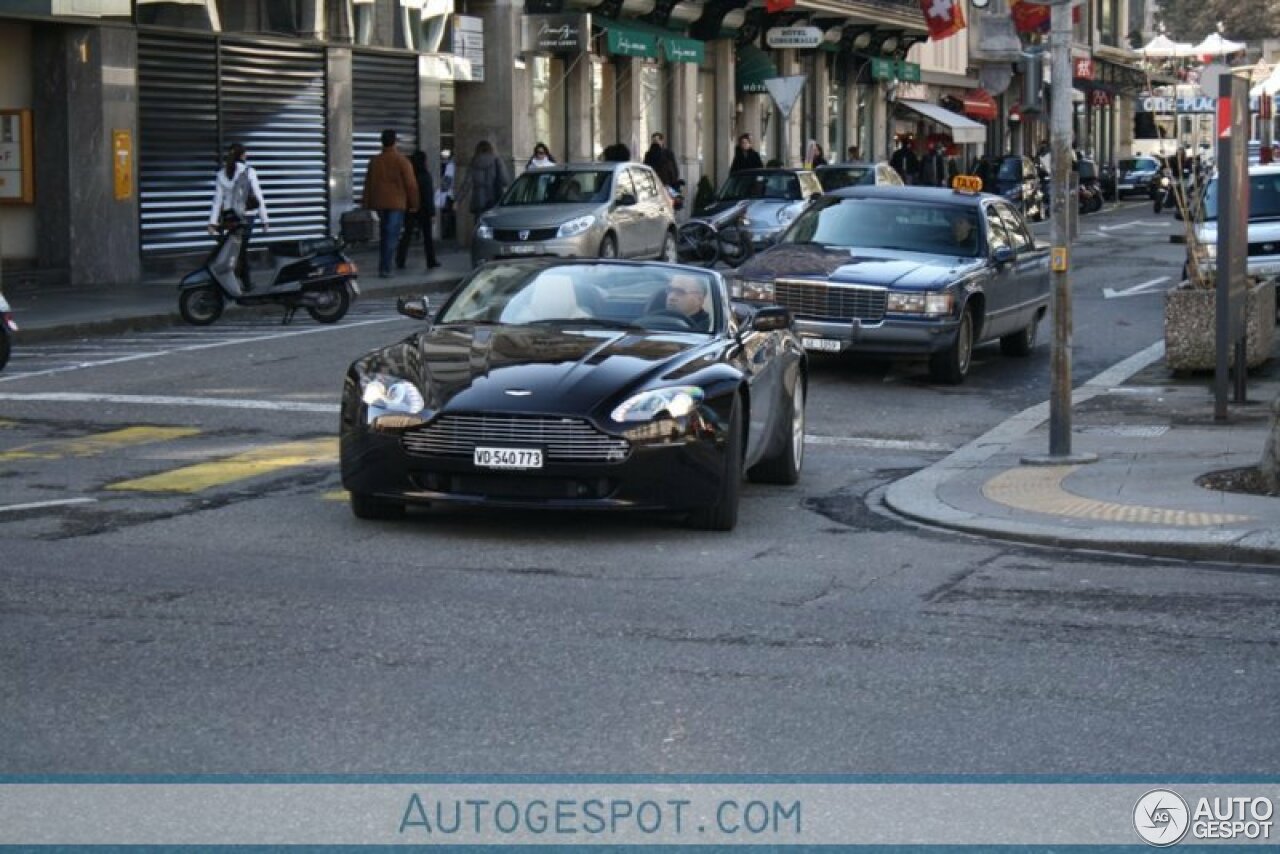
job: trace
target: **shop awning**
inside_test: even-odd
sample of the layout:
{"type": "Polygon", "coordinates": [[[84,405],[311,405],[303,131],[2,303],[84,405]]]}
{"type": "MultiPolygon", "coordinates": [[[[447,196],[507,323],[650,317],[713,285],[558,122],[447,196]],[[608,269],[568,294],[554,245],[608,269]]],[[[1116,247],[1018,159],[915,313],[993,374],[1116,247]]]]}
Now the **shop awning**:
{"type": "Polygon", "coordinates": [[[669,62],[683,62],[697,64],[701,64],[705,57],[705,47],[704,42],[694,39],[672,36],[663,36],[661,40],[665,56],[669,62]]]}
{"type": "Polygon", "coordinates": [[[736,88],[739,93],[767,93],[764,80],[780,76],[775,64],[766,52],[754,45],[746,44],[738,47],[736,52],[735,67],[736,88]]]}
{"type": "Polygon", "coordinates": [[[963,100],[963,109],[966,116],[981,120],[994,120],[998,115],[998,108],[994,98],[985,90],[980,88],[965,93],[963,100]]]}
{"type": "Polygon", "coordinates": [[[986,127],[981,124],[938,105],[925,102],[902,99],[896,103],[912,111],[928,121],[948,129],[954,142],[962,144],[981,143],[986,141],[987,133],[986,127]]]}
{"type": "Polygon", "coordinates": [[[632,23],[611,19],[600,19],[604,26],[608,51],[613,55],[657,59],[659,48],[657,35],[632,23]]]}

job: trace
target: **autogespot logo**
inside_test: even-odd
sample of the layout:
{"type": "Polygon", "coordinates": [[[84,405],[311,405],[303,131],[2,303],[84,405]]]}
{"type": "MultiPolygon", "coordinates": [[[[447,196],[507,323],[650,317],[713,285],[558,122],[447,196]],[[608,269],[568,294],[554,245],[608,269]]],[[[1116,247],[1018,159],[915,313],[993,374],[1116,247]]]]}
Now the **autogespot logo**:
{"type": "Polygon", "coordinates": [[[1189,812],[1186,802],[1177,794],[1169,790],[1157,789],[1144,794],[1135,805],[1133,818],[1135,829],[1141,838],[1150,845],[1161,847],[1170,846],[1180,841],[1186,833],[1189,825],[1189,812]]]}

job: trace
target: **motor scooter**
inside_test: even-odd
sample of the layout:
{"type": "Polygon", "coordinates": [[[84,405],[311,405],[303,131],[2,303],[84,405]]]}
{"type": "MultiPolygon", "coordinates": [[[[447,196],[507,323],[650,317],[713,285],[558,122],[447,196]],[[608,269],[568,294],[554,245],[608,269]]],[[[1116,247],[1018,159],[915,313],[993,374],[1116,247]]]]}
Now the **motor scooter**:
{"type": "Polygon", "coordinates": [[[14,321],[11,309],[4,297],[0,292],[0,370],[5,367],[10,357],[12,345],[12,337],[18,330],[18,324],[14,321]]]}
{"type": "Polygon", "coordinates": [[[220,317],[227,302],[245,306],[274,304],[284,306],[285,312],[282,323],[289,324],[298,308],[304,308],[316,322],[335,323],[345,316],[352,302],[359,294],[356,265],[343,253],[344,244],[336,238],[305,239],[269,243],[272,268],[258,272],[266,284],[247,288],[237,269],[246,227],[233,219],[223,225],[219,241],[202,267],[184,277],[179,284],[179,310],[184,320],[194,325],[209,325],[220,317]]]}

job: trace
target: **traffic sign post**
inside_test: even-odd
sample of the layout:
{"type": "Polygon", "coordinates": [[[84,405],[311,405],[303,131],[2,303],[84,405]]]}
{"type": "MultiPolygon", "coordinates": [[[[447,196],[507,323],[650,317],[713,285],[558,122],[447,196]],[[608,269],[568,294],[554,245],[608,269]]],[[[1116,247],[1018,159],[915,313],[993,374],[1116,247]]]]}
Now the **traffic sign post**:
{"type": "Polygon", "coordinates": [[[1215,399],[1214,416],[1217,421],[1226,420],[1229,375],[1234,374],[1235,403],[1245,403],[1247,396],[1247,371],[1245,307],[1248,287],[1247,270],[1249,188],[1246,141],[1248,137],[1248,80],[1229,73],[1219,77],[1217,162],[1218,170],[1216,273],[1215,399]]]}

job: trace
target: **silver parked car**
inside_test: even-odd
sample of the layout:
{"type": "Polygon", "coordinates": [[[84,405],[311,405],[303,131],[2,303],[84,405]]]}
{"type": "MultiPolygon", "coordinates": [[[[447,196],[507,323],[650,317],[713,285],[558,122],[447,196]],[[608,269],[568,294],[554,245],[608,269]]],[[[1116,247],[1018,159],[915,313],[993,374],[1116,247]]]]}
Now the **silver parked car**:
{"type": "Polygon", "coordinates": [[[700,218],[715,219],[730,208],[739,207],[743,216],[742,224],[749,235],[753,248],[758,251],[771,245],[809,203],[822,195],[823,189],[814,171],[788,168],[767,168],[740,171],[730,176],[719,189],[714,200],[696,215],[700,218]]]}
{"type": "Polygon", "coordinates": [[[832,192],[849,187],[869,185],[903,186],[903,181],[896,171],[886,161],[878,162],[847,162],[820,166],[815,170],[824,192],[832,192]]]}
{"type": "Polygon", "coordinates": [[[638,163],[607,163],[562,165],[552,169],[527,171],[514,181],[496,207],[482,214],[476,225],[471,248],[472,262],[476,265],[492,259],[530,256],[652,258],[675,262],[676,256],[675,219],[670,197],[651,168],[638,163]]]}

